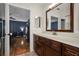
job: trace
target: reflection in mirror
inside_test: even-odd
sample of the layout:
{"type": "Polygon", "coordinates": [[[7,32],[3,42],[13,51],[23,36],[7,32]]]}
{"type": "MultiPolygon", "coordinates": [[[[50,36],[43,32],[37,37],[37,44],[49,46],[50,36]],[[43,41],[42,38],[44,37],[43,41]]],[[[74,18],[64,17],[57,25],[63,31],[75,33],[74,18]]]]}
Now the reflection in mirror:
{"type": "Polygon", "coordinates": [[[58,28],[58,18],[53,16],[51,16],[51,19],[49,21],[50,25],[49,23],[48,29],[57,30],[58,28]]]}
{"type": "Polygon", "coordinates": [[[47,21],[47,28],[45,29],[50,30],[71,30],[71,17],[70,19],[71,15],[70,12],[71,14],[71,9],[70,11],[71,7],[70,3],[62,3],[64,4],[60,4],[52,9],[48,10],[47,13],[47,19],[46,17],[47,21]]]}
{"type": "Polygon", "coordinates": [[[65,19],[61,19],[61,25],[62,23],[61,28],[62,29],[64,30],[65,28],[65,19]]]}

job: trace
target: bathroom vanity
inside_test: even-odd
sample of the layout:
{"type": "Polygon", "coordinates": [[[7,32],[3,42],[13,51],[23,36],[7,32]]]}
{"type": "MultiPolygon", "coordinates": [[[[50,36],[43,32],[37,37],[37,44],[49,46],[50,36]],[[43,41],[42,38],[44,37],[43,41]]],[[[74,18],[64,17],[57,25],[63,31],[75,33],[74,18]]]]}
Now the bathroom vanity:
{"type": "Polygon", "coordinates": [[[74,39],[68,38],[61,38],[60,36],[56,36],[52,35],[52,36],[44,34],[34,34],[34,51],[38,54],[36,55],[43,56],[79,56],[79,43],[78,45],[79,41],[79,40],[75,39],[75,42],[74,39]],[[70,40],[72,41],[69,41],[70,40]]]}
{"type": "MultiPolygon", "coordinates": [[[[41,56],[79,56],[79,39],[77,38],[67,37],[59,35],[56,35],[56,33],[53,33],[53,36],[52,34],[50,35],[49,33],[47,34],[43,32],[44,33],[40,33],[36,32],[38,33],[34,33],[34,49],[37,54],[41,56]]],[[[72,3],[60,3],[54,6],[55,7],[49,8],[46,12],[46,31],[48,31],[53,32],[51,31],[56,32],[66,32],[70,33],[70,32],[74,33],[74,4],[72,3]]]]}

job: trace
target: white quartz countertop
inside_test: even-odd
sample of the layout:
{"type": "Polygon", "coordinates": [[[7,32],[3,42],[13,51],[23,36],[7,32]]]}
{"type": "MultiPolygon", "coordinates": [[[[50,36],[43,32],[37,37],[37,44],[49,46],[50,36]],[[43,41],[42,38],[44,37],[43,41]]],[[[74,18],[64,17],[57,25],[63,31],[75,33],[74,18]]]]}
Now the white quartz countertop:
{"type": "Polygon", "coordinates": [[[77,38],[67,37],[58,35],[54,35],[45,33],[39,32],[41,33],[34,32],[34,34],[47,38],[53,40],[63,43],[74,46],[79,48],[79,39],[77,38]]]}

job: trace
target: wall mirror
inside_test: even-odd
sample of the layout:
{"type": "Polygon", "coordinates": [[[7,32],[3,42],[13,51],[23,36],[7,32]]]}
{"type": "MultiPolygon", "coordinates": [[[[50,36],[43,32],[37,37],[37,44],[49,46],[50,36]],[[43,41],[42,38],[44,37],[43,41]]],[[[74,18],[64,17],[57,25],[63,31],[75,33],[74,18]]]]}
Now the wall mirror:
{"type": "Polygon", "coordinates": [[[73,23],[74,19],[73,21],[73,15],[74,11],[73,13],[74,5],[73,3],[60,3],[58,4],[57,4],[53,7],[47,10],[46,13],[46,31],[53,31],[66,32],[73,32],[73,27],[74,29],[73,23]]]}

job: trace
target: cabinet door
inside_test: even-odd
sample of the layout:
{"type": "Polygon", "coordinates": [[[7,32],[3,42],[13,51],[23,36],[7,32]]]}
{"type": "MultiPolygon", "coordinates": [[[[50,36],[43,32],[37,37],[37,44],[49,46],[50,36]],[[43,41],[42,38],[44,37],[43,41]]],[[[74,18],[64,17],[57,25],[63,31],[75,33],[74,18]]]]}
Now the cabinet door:
{"type": "Polygon", "coordinates": [[[37,44],[35,46],[35,51],[39,56],[43,56],[44,54],[44,49],[43,45],[37,44]]]}
{"type": "Polygon", "coordinates": [[[34,34],[33,36],[33,40],[34,42],[38,40],[38,36],[34,34]]]}
{"type": "Polygon", "coordinates": [[[44,56],[44,48],[40,46],[36,51],[39,56],[44,56]]]}
{"type": "Polygon", "coordinates": [[[46,46],[45,51],[46,49],[45,54],[47,56],[60,56],[61,54],[61,53],[51,48],[46,46]]]}

